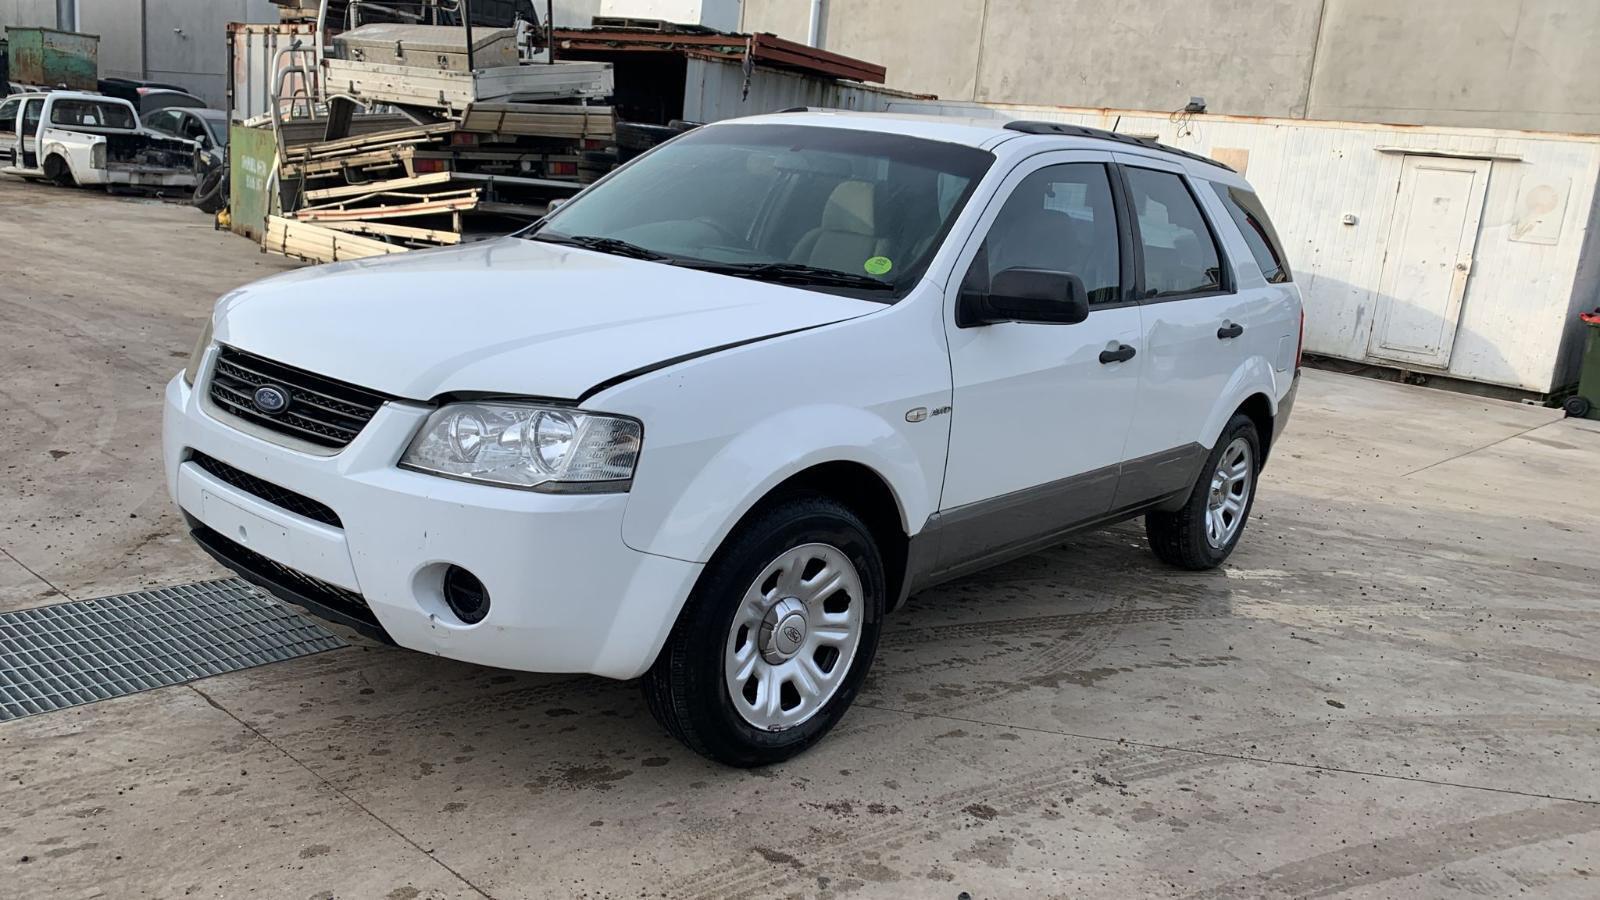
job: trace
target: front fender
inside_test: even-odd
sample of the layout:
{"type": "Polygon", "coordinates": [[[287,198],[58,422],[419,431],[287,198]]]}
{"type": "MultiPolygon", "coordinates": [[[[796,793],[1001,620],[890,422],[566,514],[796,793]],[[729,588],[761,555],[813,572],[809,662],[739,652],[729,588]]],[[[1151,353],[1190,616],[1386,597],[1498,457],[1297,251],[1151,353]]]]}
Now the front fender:
{"type": "Polygon", "coordinates": [[[623,525],[623,539],[633,549],[693,562],[706,562],[745,514],[780,483],[813,466],[835,462],[859,463],[877,473],[894,493],[901,523],[909,535],[930,516],[940,473],[926,472],[909,440],[883,418],[868,410],[830,403],[790,408],[741,431],[707,455],[705,442],[670,448],[648,448],[633,488],[623,525]]]}
{"type": "Polygon", "coordinates": [[[1272,365],[1261,356],[1245,359],[1231,376],[1217,404],[1206,421],[1202,433],[1204,447],[1213,448],[1227,423],[1243,403],[1252,395],[1261,394],[1267,398],[1273,415],[1277,415],[1281,392],[1272,365]]]}

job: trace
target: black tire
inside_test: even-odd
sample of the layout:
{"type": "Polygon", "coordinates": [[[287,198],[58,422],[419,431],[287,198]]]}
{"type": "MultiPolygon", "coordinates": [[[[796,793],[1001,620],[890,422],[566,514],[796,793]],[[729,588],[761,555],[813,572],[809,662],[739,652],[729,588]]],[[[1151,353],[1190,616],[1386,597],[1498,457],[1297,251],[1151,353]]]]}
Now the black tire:
{"type": "Polygon", "coordinates": [[[1228,423],[1208,457],[1186,502],[1176,511],[1153,511],[1145,515],[1146,533],[1152,550],[1159,559],[1168,564],[1193,571],[1212,569],[1222,564],[1236,547],[1246,528],[1255,497],[1261,465],[1261,437],[1253,421],[1243,414],[1236,414],[1228,423]],[[1207,518],[1213,478],[1222,462],[1225,451],[1238,439],[1248,443],[1252,471],[1238,526],[1220,546],[1213,546],[1207,535],[1207,518]]]}
{"type": "Polygon", "coordinates": [[[1566,416],[1576,418],[1582,418],[1588,415],[1592,407],[1590,400],[1580,396],[1574,396],[1566,399],[1563,405],[1563,410],[1566,416]]]}
{"type": "Polygon", "coordinates": [[[52,154],[46,158],[43,167],[43,171],[47,179],[57,186],[68,187],[76,186],[76,182],[66,161],[59,156],[52,154]]]}
{"type": "Polygon", "coordinates": [[[191,204],[205,213],[214,214],[220,211],[227,203],[226,189],[227,185],[227,171],[219,166],[206,172],[195,187],[191,200],[191,204]]]}
{"type": "Polygon", "coordinates": [[[643,692],[653,716],[671,734],[695,752],[726,765],[745,768],[781,762],[811,747],[839,722],[855,698],[875,656],[886,600],[886,583],[881,555],[869,529],[851,509],[827,496],[807,493],[788,496],[761,506],[736,528],[702,573],[659,657],[643,679],[643,692]],[[732,639],[735,616],[747,591],[764,570],[788,550],[812,543],[825,544],[842,552],[855,567],[862,587],[862,632],[851,661],[834,693],[805,721],[782,730],[765,730],[749,723],[734,705],[724,674],[724,656],[732,639]]]}

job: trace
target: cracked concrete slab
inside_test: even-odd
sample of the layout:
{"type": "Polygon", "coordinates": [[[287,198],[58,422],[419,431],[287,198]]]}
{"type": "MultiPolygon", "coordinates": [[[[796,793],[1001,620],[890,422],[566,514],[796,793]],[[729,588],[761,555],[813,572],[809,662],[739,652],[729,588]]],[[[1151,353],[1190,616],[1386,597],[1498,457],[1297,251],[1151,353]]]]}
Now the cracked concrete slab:
{"type": "MultiPolygon", "coordinates": [[[[717,768],[673,743],[647,716],[635,684],[479,669],[350,637],[350,648],[0,725],[0,877],[8,896],[542,897],[975,897],[1496,896],[1593,897],[1600,886],[1600,566],[1593,554],[1600,532],[1600,423],[1561,420],[1548,410],[1308,371],[1290,431],[1273,455],[1246,539],[1224,570],[1194,575],[1161,567],[1149,553],[1137,522],[1077,537],[1057,548],[919,595],[888,622],[881,655],[856,708],[824,743],[791,763],[751,773],[717,768]]],[[[8,467],[0,492],[0,579],[0,608],[52,601],[24,564],[78,598],[219,574],[178,532],[156,462],[159,384],[178,368],[213,297],[284,263],[201,227],[194,211],[0,181],[0,241],[27,263],[17,291],[0,298],[0,400],[31,430],[0,430],[8,467]],[[105,222],[105,270],[83,275],[56,250],[86,215],[105,222]]]]}

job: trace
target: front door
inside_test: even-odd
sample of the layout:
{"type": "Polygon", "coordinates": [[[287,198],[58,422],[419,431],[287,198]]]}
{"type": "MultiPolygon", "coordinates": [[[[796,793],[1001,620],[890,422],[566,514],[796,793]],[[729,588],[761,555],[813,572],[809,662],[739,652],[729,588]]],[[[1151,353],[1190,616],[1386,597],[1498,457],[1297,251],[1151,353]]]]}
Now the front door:
{"type": "Polygon", "coordinates": [[[1388,239],[1388,251],[1380,279],[1380,292],[1368,354],[1378,359],[1444,368],[1448,365],[1470,271],[1490,167],[1488,160],[1456,159],[1408,156],[1404,161],[1397,204],[1388,239]]]}
{"type": "Polygon", "coordinates": [[[1107,513],[1114,495],[1125,442],[1136,404],[1142,360],[1139,310],[1130,293],[1127,261],[1118,222],[1120,212],[1107,155],[1085,151],[1048,153],[1029,159],[1012,172],[984,213],[957,266],[947,297],[946,321],[953,380],[949,452],[940,516],[940,569],[947,571],[1044,540],[1069,526],[1107,513]],[[1015,267],[1070,272],[1081,278],[1092,307],[1087,320],[1074,324],[1019,321],[960,327],[955,315],[962,291],[986,291],[996,273],[1015,267]]]}
{"type": "Polygon", "coordinates": [[[0,102],[0,168],[13,165],[16,155],[18,121],[21,105],[20,97],[0,102]]]}
{"type": "Polygon", "coordinates": [[[38,150],[39,134],[45,101],[43,97],[25,100],[21,119],[20,142],[20,167],[26,169],[39,169],[38,150]]]}

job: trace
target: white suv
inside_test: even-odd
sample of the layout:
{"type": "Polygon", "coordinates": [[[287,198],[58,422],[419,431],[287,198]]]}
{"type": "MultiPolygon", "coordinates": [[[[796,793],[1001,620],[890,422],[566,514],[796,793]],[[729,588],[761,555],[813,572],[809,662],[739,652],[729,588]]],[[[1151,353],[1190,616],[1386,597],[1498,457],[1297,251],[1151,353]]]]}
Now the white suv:
{"type": "Polygon", "coordinates": [[[1258,473],[1290,411],[1299,363],[1301,301],[1274,231],[1246,180],[1221,165],[1143,140],[1069,125],[794,111],[716,124],[676,138],[603,179],[526,231],[483,243],[298,270],[223,296],[185,372],[167,387],[164,438],[169,487],[197,541],[221,562],[290,603],[401,646],[494,667],[637,678],[661,724],[695,750],[739,767],[784,760],[816,741],[842,718],[870,668],[885,615],[918,589],[1057,543],[1069,532],[1143,515],[1156,556],[1182,568],[1216,567],[1235,548],[1249,515],[1258,473]]]}

